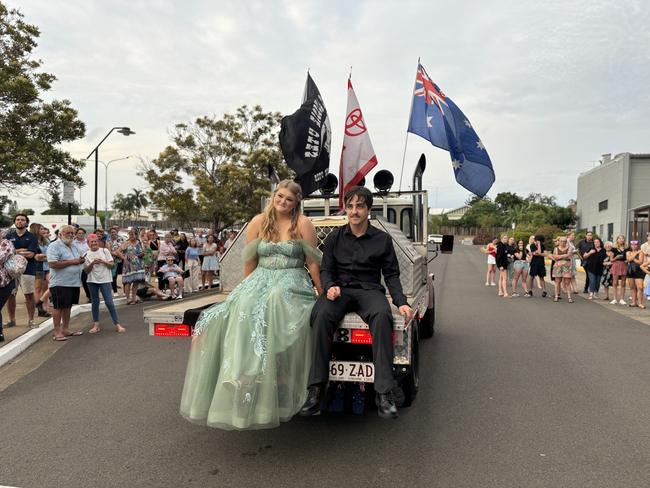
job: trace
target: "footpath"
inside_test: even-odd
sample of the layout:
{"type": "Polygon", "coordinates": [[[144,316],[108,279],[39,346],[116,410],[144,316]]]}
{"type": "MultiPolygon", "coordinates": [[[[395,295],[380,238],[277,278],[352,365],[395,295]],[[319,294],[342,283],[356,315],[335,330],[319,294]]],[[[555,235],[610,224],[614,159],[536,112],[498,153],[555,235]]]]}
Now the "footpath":
{"type": "MultiPolygon", "coordinates": [[[[9,328],[4,327],[3,330],[5,338],[4,342],[0,343],[0,367],[14,360],[22,353],[39,340],[53,331],[53,322],[52,318],[38,317],[36,310],[34,320],[38,327],[33,329],[28,327],[28,315],[24,296],[19,289],[16,298],[16,326],[9,328]]],[[[80,296],[80,304],[73,307],[71,313],[71,318],[75,317],[83,313],[91,311],[91,305],[86,298],[82,290],[80,296]]],[[[6,304],[2,311],[2,320],[5,325],[9,321],[9,317],[6,304]]],[[[125,297],[114,297],[115,306],[127,303],[125,297]]],[[[102,300],[100,306],[100,310],[106,310],[102,300]]]]}
{"type": "MultiPolygon", "coordinates": [[[[610,300],[603,300],[604,294],[604,289],[601,285],[598,297],[592,300],[588,300],[588,294],[583,294],[584,285],[586,278],[586,274],[581,269],[576,274],[576,280],[579,292],[577,296],[601,306],[607,308],[627,317],[633,319],[650,326],[650,300],[645,296],[644,305],[648,308],[642,309],[626,305],[616,304],[610,304],[610,301],[614,296],[612,288],[610,286],[610,300]]],[[[629,287],[626,286],[625,295],[625,299],[628,304],[631,303],[629,287]]]]}

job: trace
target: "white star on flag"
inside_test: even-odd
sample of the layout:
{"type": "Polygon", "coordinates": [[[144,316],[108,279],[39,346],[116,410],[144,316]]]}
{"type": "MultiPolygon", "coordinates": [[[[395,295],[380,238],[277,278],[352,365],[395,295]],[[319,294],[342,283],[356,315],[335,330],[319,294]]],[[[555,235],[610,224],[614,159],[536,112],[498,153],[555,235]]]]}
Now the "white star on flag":
{"type": "Polygon", "coordinates": [[[478,140],[476,144],[477,144],[478,149],[485,150],[485,148],[481,140],[478,140]]]}
{"type": "Polygon", "coordinates": [[[459,160],[453,159],[452,162],[452,166],[454,170],[460,169],[462,165],[462,164],[459,160]]]}
{"type": "Polygon", "coordinates": [[[470,122],[466,119],[465,118],[464,123],[468,128],[472,128],[472,126],[470,122]]]}
{"type": "Polygon", "coordinates": [[[432,116],[428,116],[426,117],[427,119],[427,125],[428,127],[432,127],[432,116]]]}

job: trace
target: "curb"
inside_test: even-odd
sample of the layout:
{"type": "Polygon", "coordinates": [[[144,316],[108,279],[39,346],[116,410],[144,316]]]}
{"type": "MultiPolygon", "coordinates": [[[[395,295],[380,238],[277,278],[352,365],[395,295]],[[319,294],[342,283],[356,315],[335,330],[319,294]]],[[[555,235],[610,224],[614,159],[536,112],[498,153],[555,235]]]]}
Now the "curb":
{"type": "MultiPolygon", "coordinates": [[[[38,328],[31,329],[27,332],[18,337],[4,346],[0,347],[0,367],[10,362],[47,334],[53,330],[53,319],[49,318],[41,323],[38,328]]],[[[73,306],[71,312],[71,319],[85,312],[91,311],[91,303],[73,306]]],[[[116,306],[126,303],[126,298],[122,297],[114,300],[116,306]]],[[[100,304],[100,309],[105,309],[103,300],[100,304]]]]}

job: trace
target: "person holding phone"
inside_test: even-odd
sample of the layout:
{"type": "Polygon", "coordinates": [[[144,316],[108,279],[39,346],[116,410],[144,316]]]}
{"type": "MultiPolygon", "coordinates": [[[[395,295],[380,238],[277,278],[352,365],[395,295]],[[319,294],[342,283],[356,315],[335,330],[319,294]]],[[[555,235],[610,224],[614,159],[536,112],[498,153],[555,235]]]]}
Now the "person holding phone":
{"type": "Polygon", "coordinates": [[[112,291],[112,269],[115,265],[113,257],[109,249],[101,248],[99,244],[99,237],[95,234],[90,234],[87,238],[89,249],[85,257],[84,270],[88,277],[87,281],[91,297],[91,307],[93,322],[93,326],[88,332],[94,334],[100,332],[99,318],[100,292],[104,299],[104,303],[111,316],[116,332],[121,333],[127,331],[120,323],[113,300],[112,291]]]}
{"type": "Polygon", "coordinates": [[[83,335],[81,331],[70,331],[69,327],[71,310],[72,306],[79,303],[82,265],[85,259],[72,244],[75,236],[75,228],[67,225],[60,229],[59,238],[50,244],[47,251],[47,259],[50,269],[50,278],[49,285],[53,308],[53,323],[54,327],[53,340],[58,341],[66,341],[68,337],[83,335]]]}

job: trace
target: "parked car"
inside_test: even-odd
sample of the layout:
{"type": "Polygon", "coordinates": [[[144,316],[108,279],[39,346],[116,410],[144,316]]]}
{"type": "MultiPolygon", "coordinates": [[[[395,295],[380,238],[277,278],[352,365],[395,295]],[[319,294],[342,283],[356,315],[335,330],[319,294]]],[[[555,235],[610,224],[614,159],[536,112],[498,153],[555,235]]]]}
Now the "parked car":
{"type": "Polygon", "coordinates": [[[428,243],[442,244],[443,236],[439,234],[429,234],[427,240],[428,243]]]}

